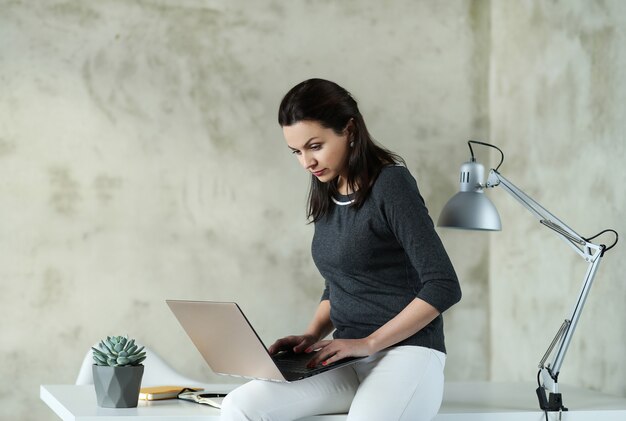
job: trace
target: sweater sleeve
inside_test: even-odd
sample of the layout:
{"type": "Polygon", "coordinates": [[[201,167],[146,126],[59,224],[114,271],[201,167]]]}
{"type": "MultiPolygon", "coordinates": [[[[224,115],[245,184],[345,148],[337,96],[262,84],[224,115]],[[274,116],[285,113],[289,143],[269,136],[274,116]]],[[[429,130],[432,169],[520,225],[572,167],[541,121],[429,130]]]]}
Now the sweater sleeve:
{"type": "Polygon", "coordinates": [[[328,282],[326,279],[325,283],[325,287],[321,296],[320,301],[329,300],[330,295],[329,290],[328,282]]]}
{"type": "Polygon", "coordinates": [[[417,272],[421,282],[421,287],[416,285],[416,296],[434,306],[439,312],[443,312],[461,299],[461,289],[454,269],[446,251],[435,229],[415,180],[406,168],[401,166],[392,166],[382,170],[372,190],[372,194],[378,202],[378,206],[389,227],[404,250],[410,262],[417,272]]]}

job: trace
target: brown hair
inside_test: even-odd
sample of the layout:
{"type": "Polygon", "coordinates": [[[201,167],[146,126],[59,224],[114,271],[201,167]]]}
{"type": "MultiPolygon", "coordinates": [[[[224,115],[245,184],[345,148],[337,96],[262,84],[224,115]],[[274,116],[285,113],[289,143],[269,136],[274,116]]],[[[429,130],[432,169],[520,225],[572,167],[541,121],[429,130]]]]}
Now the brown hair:
{"type": "MultiPolygon", "coordinates": [[[[364,120],[358,108],[357,103],[349,92],[334,82],[322,79],[310,79],[300,83],[292,88],[281,101],[278,114],[278,121],[281,126],[289,126],[302,121],[314,121],[326,128],[332,129],[336,134],[341,135],[349,122],[353,121],[353,137],[348,161],[347,184],[350,190],[355,192],[353,206],[360,207],[364,202],[383,166],[405,162],[400,156],[376,144],[368,131],[364,120]]],[[[337,179],[326,183],[319,181],[317,177],[311,175],[307,215],[313,223],[327,214],[331,205],[331,197],[337,194],[337,179]]]]}

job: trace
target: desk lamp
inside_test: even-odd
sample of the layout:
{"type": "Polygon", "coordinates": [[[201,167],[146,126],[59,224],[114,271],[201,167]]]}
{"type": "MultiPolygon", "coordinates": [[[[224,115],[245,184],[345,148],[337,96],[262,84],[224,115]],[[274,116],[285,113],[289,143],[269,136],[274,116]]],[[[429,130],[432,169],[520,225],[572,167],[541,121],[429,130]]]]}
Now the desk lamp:
{"type": "Polygon", "coordinates": [[[589,264],[584,278],[581,291],[576,299],[572,313],[563,323],[540,361],[537,377],[538,387],[536,391],[540,407],[547,415],[547,411],[567,411],[563,404],[558,385],[558,376],[566,353],[600,262],[606,251],[615,246],[618,240],[618,234],[613,230],[607,229],[590,238],[584,238],[548,211],[499,173],[498,170],[504,160],[504,154],[499,148],[491,144],[470,140],[468,144],[471,155],[470,161],[462,164],[460,172],[460,191],[448,201],[441,213],[437,225],[442,227],[490,231],[501,231],[501,222],[496,208],[484,193],[485,189],[500,186],[533,214],[542,225],[550,229],[563,240],[581,257],[589,264]],[[499,151],[501,156],[499,165],[490,171],[486,184],[483,184],[484,174],[484,166],[475,160],[472,143],[490,147],[499,151]],[[610,247],[600,244],[595,244],[590,241],[606,232],[613,232],[616,240],[610,247]],[[552,354],[551,362],[545,363],[552,354]]]}

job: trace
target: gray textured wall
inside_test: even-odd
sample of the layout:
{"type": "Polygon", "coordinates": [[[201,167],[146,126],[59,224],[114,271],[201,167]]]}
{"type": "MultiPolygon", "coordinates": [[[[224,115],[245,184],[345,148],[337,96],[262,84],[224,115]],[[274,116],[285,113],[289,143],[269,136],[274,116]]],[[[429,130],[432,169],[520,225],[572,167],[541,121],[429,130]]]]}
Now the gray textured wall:
{"type": "MultiPolygon", "coordinates": [[[[626,64],[626,1],[498,2],[492,3],[492,39],[490,109],[492,141],[504,147],[508,155],[501,172],[582,235],[588,237],[606,228],[617,229],[623,241],[605,255],[562,368],[559,382],[578,385],[626,396],[626,312],[625,253],[626,163],[626,85],[624,75],[626,64]]],[[[490,281],[491,305],[491,373],[494,380],[532,380],[533,371],[563,320],[572,312],[587,266],[581,258],[502,191],[491,194],[501,211],[504,230],[492,237],[490,281]]],[[[607,235],[597,240],[608,245],[613,237],[607,235]]]]}
{"type": "MultiPolygon", "coordinates": [[[[508,153],[502,172],[586,236],[608,226],[626,233],[621,211],[625,203],[624,76],[624,2],[456,1],[177,1],[0,1],[0,306],[4,315],[0,328],[0,418],[55,419],[38,399],[39,383],[72,383],[86,349],[104,335],[128,333],[141,339],[187,376],[213,377],[162,301],[168,297],[240,301],[265,341],[304,328],[323,285],[309,257],[311,230],[304,218],[307,177],[286,149],[275,120],[278,101],[290,86],[313,75],[333,79],[353,91],[376,139],[405,157],[435,218],[448,197],[455,193],[458,167],[468,157],[465,139],[492,140],[508,153]]],[[[501,209],[505,231],[495,234],[440,231],[465,290],[463,301],[446,314],[448,353],[447,380],[485,379],[534,381],[534,367],[577,294],[585,265],[502,191],[489,194],[501,209]]],[[[561,381],[626,396],[626,325],[623,244],[605,258],[562,371],[561,381]]]]}
{"type": "MultiPolygon", "coordinates": [[[[0,418],[55,419],[38,399],[39,383],[73,383],[86,349],[105,335],[128,333],[151,347],[185,375],[210,379],[211,374],[163,302],[167,297],[239,301],[266,341],[304,328],[317,302],[323,284],[309,258],[311,228],[303,219],[308,178],[287,150],[276,122],[277,103],[289,87],[312,76],[333,79],[353,91],[376,139],[404,156],[435,216],[455,189],[457,165],[466,158],[464,139],[489,135],[488,106],[489,3],[412,1],[283,2],[277,1],[52,1],[0,1],[0,305],[4,316],[0,326],[0,418]]],[[[464,301],[446,315],[449,354],[448,380],[489,378],[488,282],[488,236],[441,233],[464,285],[464,301]]]]}

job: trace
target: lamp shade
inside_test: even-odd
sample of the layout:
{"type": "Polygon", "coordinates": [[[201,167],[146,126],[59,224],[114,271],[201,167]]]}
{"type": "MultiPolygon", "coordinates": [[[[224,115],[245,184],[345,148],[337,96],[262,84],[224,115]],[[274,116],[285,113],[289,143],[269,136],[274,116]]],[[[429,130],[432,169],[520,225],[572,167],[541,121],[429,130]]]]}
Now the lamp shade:
{"type": "Polygon", "coordinates": [[[497,231],[501,230],[501,221],[498,213],[492,202],[481,192],[457,192],[447,203],[444,207],[439,217],[438,226],[442,227],[475,230],[482,230],[497,231]]]}
{"type": "Polygon", "coordinates": [[[444,207],[439,217],[437,225],[441,227],[474,230],[480,230],[497,231],[501,230],[501,221],[496,208],[483,192],[482,181],[484,177],[484,167],[480,164],[474,161],[465,163],[461,166],[460,185],[460,191],[449,200],[444,207]]]}

